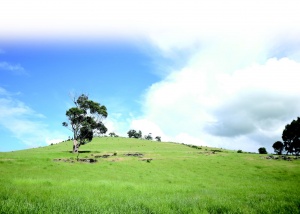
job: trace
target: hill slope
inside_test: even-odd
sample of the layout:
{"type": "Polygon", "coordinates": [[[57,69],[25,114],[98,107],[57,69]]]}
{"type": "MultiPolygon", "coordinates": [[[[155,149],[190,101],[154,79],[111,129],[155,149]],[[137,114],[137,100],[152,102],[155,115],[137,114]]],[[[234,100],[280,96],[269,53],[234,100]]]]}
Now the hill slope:
{"type": "Polygon", "coordinates": [[[224,150],[214,151],[215,149],[204,147],[197,149],[180,144],[157,142],[124,138],[103,138],[96,138],[90,143],[81,147],[79,158],[90,158],[98,160],[95,164],[85,163],[76,161],[77,156],[69,152],[73,146],[70,141],[51,146],[14,152],[0,153],[1,184],[0,189],[0,213],[300,213],[300,196],[299,191],[300,179],[300,161],[267,160],[258,154],[241,154],[231,151],[224,150]],[[102,158],[103,154],[107,158],[102,158]]]}

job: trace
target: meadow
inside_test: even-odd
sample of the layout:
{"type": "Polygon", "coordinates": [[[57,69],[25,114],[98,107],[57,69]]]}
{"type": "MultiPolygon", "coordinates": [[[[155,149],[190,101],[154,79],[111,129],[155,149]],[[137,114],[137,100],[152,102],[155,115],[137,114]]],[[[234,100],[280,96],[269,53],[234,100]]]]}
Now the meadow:
{"type": "Polygon", "coordinates": [[[76,162],[77,155],[70,153],[73,142],[69,141],[50,146],[19,151],[0,153],[0,213],[148,213],[300,213],[300,160],[291,161],[266,159],[266,155],[243,153],[228,150],[203,147],[197,149],[180,144],[124,138],[97,137],[90,143],[80,147],[79,158],[92,158],[106,154],[111,156],[104,158],[98,158],[96,163],[76,162]],[[144,157],[125,156],[129,154],[141,153],[144,157]]]}

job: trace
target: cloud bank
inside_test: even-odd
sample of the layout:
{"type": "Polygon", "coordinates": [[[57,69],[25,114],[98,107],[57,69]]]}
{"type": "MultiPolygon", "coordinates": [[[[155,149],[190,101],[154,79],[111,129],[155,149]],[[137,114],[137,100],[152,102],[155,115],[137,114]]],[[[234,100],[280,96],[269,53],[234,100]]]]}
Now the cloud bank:
{"type": "Polygon", "coordinates": [[[163,135],[168,139],[180,142],[190,143],[254,151],[260,146],[270,147],[276,140],[280,140],[284,126],[299,115],[300,103],[300,87],[297,83],[300,75],[300,64],[287,58],[278,59],[272,58],[260,65],[256,64],[233,72],[208,72],[199,65],[186,68],[171,74],[164,80],[151,86],[145,96],[145,101],[144,105],[145,113],[144,117],[131,122],[135,128],[146,126],[150,128],[152,123],[159,126],[151,130],[159,129],[158,134],[163,135]]]}
{"type": "MultiPolygon", "coordinates": [[[[178,27],[159,35],[152,34],[152,41],[160,51],[161,56],[171,58],[181,51],[189,53],[185,63],[179,68],[174,68],[159,82],[152,85],[144,95],[144,115],[132,121],[132,127],[138,128],[142,126],[147,133],[150,126],[167,140],[202,145],[206,145],[251,151],[255,151],[262,146],[266,147],[269,152],[273,151],[271,146],[276,140],[280,140],[282,131],[287,123],[299,116],[300,99],[300,87],[297,82],[300,77],[299,37],[300,33],[299,20],[294,3],[281,1],[265,2],[259,5],[255,2],[239,3],[232,1],[227,1],[221,5],[213,2],[200,9],[197,21],[183,18],[186,22],[179,22],[178,27]]],[[[191,16],[196,15],[192,12],[191,16]]]]}
{"type": "Polygon", "coordinates": [[[212,5],[206,5],[209,11],[199,16],[206,19],[206,25],[202,19],[197,23],[192,21],[186,26],[179,26],[177,35],[173,30],[162,36],[153,36],[153,43],[158,46],[162,56],[172,58],[178,50],[189,53],[186,62],[179,68],[175,68],[161,81],[151,86],[145,94],[143,107],[145,114],[132,122],[132,127],[141,127],[148,132],[149,127],[169,140],[200,145],[206,145],[251,151],[255,151],[262,146],[266,147],[269,152],[273,151],[271,147],[276,140],[280,140],[282,131],[287,123],[299,116],[300,99],[300,88],[297,82],[300,77],[299,36],[300,29],[296,23],[300,21],[296,14],[295,8],[282,1],[277,1],[270,4],[257,5],[253,3],[231,6],[226,5],[215,10],[212,5]]]}

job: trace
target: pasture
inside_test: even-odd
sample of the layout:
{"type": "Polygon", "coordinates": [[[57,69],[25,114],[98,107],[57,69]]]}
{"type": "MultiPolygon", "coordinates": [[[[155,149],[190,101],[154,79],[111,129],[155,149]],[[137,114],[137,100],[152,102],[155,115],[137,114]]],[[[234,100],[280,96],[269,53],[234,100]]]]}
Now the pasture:
{"type": "Polygon", "coordinates": [[[0,153],[0,213],[144,213],[300,213],[300,159],[291,161],[266,159],[266,155],[242,153],[221,149],[202,147],[197,149],[180,144],[124,138],[97,137],[90,143],[80,147],[79,159],[87,158],[97,160],[97,163],[77,162],[77,155],[70,153],[73,143],[69,141],[50,146],[19,151],[0,153]],[[135,156],[127,154],[140,154],[135,156]]]}

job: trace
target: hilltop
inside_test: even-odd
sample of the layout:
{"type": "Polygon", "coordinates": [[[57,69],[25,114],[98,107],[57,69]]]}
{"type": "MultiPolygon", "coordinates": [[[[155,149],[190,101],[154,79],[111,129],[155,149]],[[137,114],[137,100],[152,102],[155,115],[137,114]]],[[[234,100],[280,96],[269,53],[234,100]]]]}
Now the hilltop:
{"type": "Polygon", "coordinates": [[[72,142],[68,141],[45,147],[12,152],[0,153],[1,184],[0,191],[0,213],[7,213],[299,213],[300,205],[300,197],[298,187],[300,183],[300,161],[268,160],[265,155],[242,153],[228,150],[205,147],[191,147],[181,144],[124,138],[101,137],[93,139],[91,143],[80,147],[79,158],[98,160],[92,163],[77,162],[77,155],[71,153],[72,147],[72,142]]]}

